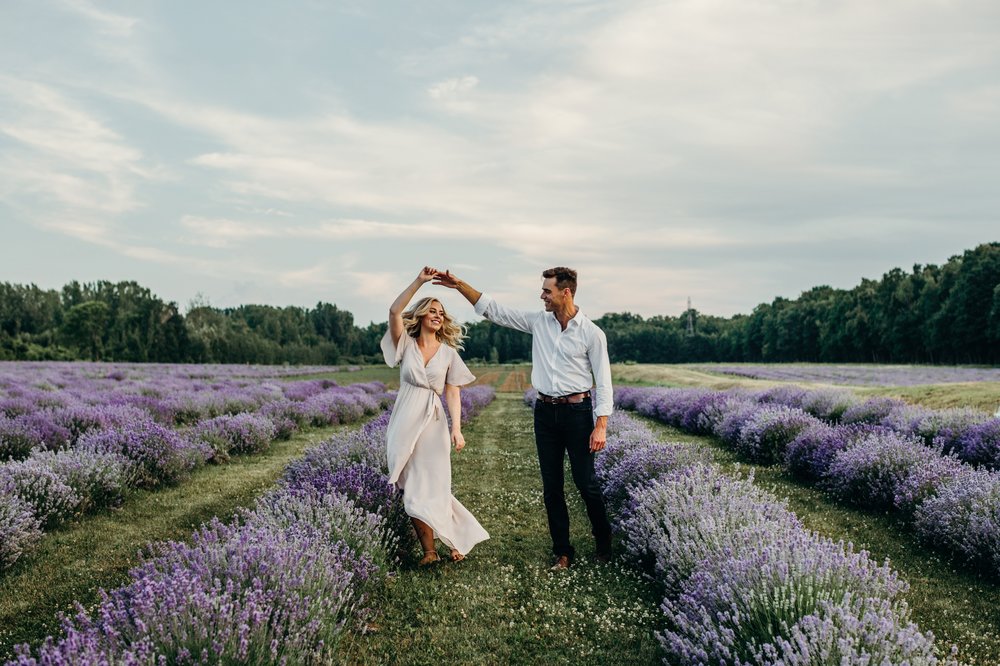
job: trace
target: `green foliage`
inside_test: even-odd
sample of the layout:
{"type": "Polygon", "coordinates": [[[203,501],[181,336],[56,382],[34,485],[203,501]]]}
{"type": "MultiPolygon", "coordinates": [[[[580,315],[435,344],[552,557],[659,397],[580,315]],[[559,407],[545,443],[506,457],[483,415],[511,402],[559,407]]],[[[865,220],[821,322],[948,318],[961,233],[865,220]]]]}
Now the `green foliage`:
{"type": "MultiPolygon", "coordinates": [[[[792,299],[781,297],[757,306],[750,314],[723,318],[692,311],[673,316],[642,317],[628,312],[607,314],[595,321],[606,333],[613,362],[671,363],[688,362],[852,362],[978,364],[1000,364],[1000,243],[994,241],[953,257],[943,266],[915,265],[910,273],[894,267],[879,280],[866,279],[850,290],[817,286],[792,299]],[[689,314],[694,324],[694,334],[688,332],[689,314]]],[[[386,322],[357,326],[351,313],[321,301],[312,308],[247,305],[222,309],[195,302],[185,318],[174,303],[166,303],[135,282],[81,284],[73,281],[59,292],[0,282],[0,359],[55,359],[80,358],[122,361],[324,364],[380,362],[379,341],[386,329],[386,322]]],[[[531,336],[482,321],[469,325],[464,356],[503,364],[531,358],[531,336]]]]}
{"type": "Polygon", "coordinates": [[[628,313],[606,315],[596,322],[606,331],[612,360],[657,363],[720,361],[765,362],[852,362],[978,364],[1000,364],[1000,243],[987,243],[952,258],[943,267],[915,265],[910,274],[895,267],[878,280],[865,279],[850,291],[823,286],[816,287],[791,300],[780,297],[757,306],[751,314],[725,319],[694,313],[695,334],[687,334],[688,312],[675,317],[654,317],[647,320],[628,313]]]}

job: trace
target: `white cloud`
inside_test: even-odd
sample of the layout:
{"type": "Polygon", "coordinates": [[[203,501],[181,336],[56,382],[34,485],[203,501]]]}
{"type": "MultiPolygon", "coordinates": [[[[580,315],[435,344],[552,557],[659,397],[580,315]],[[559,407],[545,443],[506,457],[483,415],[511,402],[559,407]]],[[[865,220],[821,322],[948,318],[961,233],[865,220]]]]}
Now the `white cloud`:
{"type": "Polygon", "coordinates": [[[468,75],[458,78],[453,78],[434,84],[428,88],[428,93],[431,98],[437,100],[441,100],[457,96],[470,91],[478,85],[479,79],[474,76],[468,75]]]}
{"type": "Polygon", "coordinates": [[[60,0],[60,4],[99,25],[102,32],[113,36],[126,36],[131,34],[136,23],[137,19],[99,9],[86,0],[60,0]]]}
{"type": "Polygon", "coordinates": [[[141,152],[81,105],[52,87],[8,76],[0,76],[0,99],[4,101],[0,125],[0,133],[12,141],[13,148],[0,159],[0,171],[10,191],[22,195],[34,195],[66,205],[74,210],[116,214],[134,210],[141,205],[134,191],[140,182],[165,178],[163,170],[156,166],[147,164],[141,152]]]}

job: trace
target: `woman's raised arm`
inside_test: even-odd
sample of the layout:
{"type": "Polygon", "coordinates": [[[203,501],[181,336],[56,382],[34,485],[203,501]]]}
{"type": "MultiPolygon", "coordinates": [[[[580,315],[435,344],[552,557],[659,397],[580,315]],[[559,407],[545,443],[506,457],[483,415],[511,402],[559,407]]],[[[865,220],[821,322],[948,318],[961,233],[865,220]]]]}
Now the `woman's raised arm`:
{"type": "Polygon", "coordinates": [[[434,279],[438,272],[434,268],[425,266],[417,277],[396,299],[390,307],[388,324],[393,344],[398,345],[400,337],[403,332],[403,323],[402,314],[412,298],[423,284],[434,279]]]}

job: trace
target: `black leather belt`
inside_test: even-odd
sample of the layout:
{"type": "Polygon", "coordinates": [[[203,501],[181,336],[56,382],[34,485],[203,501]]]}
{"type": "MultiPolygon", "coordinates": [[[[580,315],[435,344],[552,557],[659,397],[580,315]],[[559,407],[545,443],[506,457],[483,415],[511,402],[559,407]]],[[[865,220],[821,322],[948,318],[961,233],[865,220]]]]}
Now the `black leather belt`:
{"type": "Polygon", "coordinates": [[[586,391],[557,397],[550,396],[540,393],[537,394],[537,399],[542,402],[548,404],[575,404],[583,402],[586,399],[591,397],[590,391],[586,391]]]}

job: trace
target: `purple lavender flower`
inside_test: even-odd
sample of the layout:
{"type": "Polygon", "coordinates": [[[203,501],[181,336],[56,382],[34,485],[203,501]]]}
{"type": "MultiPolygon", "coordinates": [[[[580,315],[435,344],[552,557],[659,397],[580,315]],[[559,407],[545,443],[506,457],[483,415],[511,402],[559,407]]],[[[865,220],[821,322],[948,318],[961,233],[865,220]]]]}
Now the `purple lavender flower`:
{"type": "Polygon", "coordinates": [[[138,408],[127,406],[109,406],[77,405],[56,410],[54,414],[54,419],[57,424],[69,430],[71,442],[75,442],[85,434],[96,431],[127,426],[132,423],[144,421],[149,419],[149,415],[138,408]]]}
{"type": "Polygon", "coordinates": [[[748,401],[737,400],[720,405],[721,410],[721,416],[713,429],[714,434],[727,444],[731,446],[736,446],[744,425],[754,417],[761,408],[758,404],[748,401]]]}

